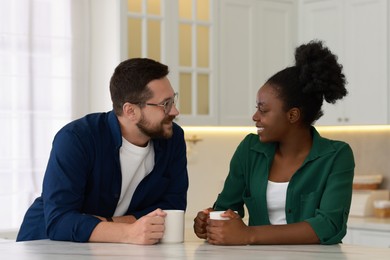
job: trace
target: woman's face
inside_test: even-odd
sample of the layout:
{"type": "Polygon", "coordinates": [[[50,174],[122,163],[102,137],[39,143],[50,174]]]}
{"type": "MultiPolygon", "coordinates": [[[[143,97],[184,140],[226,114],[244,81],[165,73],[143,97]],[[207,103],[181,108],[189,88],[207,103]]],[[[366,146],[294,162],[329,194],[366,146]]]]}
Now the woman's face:
{"type": "Polygon", "coordinates": [[[257,130],[259,137],[262,142],[278,142],[284,138],[285,134],[289,127],[288,113],[283,109],[283,102],[278,96],[279,93],[277,91],[271,84],[266,84],[260,88],[257,94],[256,103],[258,108],[252,118],[256,124],[257,130]]]}

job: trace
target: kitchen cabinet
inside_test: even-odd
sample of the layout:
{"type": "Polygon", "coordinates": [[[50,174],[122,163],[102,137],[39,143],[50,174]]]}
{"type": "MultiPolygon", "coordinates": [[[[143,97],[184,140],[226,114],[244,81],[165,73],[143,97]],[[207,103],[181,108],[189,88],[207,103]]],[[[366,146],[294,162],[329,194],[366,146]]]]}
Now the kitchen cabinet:
{"type": "Polygon", "coordinates": [[[388,77],[388,23],[387,19],[388,9],[388,2],[384,0],[303,0],[299,9],[300,14],[299,27],[299,36],[300,42],[306,42],[312,39],[322,39],[330,49],[337,54],[342,65],[348,82],[347,87],[349,94],[344,100],[340,100],[335,104],[323,103],[324,116],[318,121],[316,125],[353,125],[376,124],[387,124],[389,115],[388,102],[389,98],[388,77]]]}
{"type": "Polygon", "coordinates": [[[261,87],[268,78],[278,71],[292,63],[297,31],[296,14],[296,1],[244,0],[225,0],[220,2],[220,21],[219,25],[220,33],[219,65],[220,69],[219,81],[220,85],[220,94],[217,101],[219,105],[219,125],[253,125],[252,116],[255,111],[257,90],[261,87]]]}
{"type": "Polygon", "coordinates": [[[216,50],[218,38],[217,29],[217,14],[219,1],[205,0],[201,1],[193,0],[182,1],[176,0],[165,1],[161,0],[143,0],[133,1],[121,0],[122,5],[121,22],[122,27],[121,32],[121,51],[123,59],[138,57],[146,57],[154,59],[168,65],[170,69],[169,79],[173,87],[179,94],[177,106],[181,114],[176,120],[180,125],[217,125],[217,106],[218,88],[217,77],[216,50]]]}
{"type": "MultiPolygon", "coordinates": [[[[210,105],[206,113],[194,113],[196,109],[192,109],[192,114],[184,113],[181,105],[190,104],[194,105],[199,103],[196,99],[200,95],[181,95],[179,123],[183,125],[253,125],[252,116],[255,111],[257,90],[271,75],[290,64],[293,58],[293,52],[297,34],[296,11],[296,3],[292,0],[273,1],[269,0],[224,0],[213,6],[219,10],[214,14],[212,22],[213,28],[217,27],[219,32],[212,41],[218,45],[210,44],[210,50],[214,50],[215,54],[210,56],[211,62],[210,78],[209,95],[202,96],[210,105]]],[[[180,89],[184,81],[180,80],[178,84],[180,89]]]]}
{"type": "MultiPolygon", "coordinates": [[[[295,47],[314,39],[323,40],[330,49],[337,54],[345,72],[348,83],[348,96],[334,104],[323,103],[324,116],[315,124],[320,125],[351,125],[388,124],[390,120],[390,92],[388,86],[388,56],[389,28],[387,18],[389,6],[386,0],[274,0],[152,1],[142,0],[143,6],[138,13],[131,10],[123,12],[122,27],[121,51],[123,59],[129,57],[131,43],[138,49],[138,56],[155,56],[170,67],[170,78],[172,85],[179,93],[178,107],[181,113],[177,120],[182,125],[254,125],[251,119],[255,109],[256,92],[270,76],[287,66],[293,65],[295,47]],[[153,3],[159,2],[161,12],[149,14],[146,10],[153,3]],[[184,11],[183,3],[190,4],[190,11],[184,11]],[[134,32],[128,29],[138,23],[139,28],[134,32]],[[149,29],[156,29],[156,33],[151,33],[149,29]],[[134,41],[136,34],[139,39],[134,41]]],[[[122,3],[136,3],[123,0],[122,3]]]]}
{"type": "Polygon", "coordinates": [[[297,35],[296,10],[296,0],[282,0],[278,1],[266,0],[177,1],[154,1],[149,3],[145,0],[134,2],[123,1],[122,22],[122,58],[141,56],[154,58],[168,64],[171,72],[169,76],[173,86],[179,93],[178,107],[181,113],[177,120],[180,125],[253,125],[251,118],[255,110],[256,92],[269,76],[291,63],[297,35]],[[148,44],[148,39],[153,39],[153,45],[148,44]],[[151,14],[149,9],[156,10],[151,14]]]}

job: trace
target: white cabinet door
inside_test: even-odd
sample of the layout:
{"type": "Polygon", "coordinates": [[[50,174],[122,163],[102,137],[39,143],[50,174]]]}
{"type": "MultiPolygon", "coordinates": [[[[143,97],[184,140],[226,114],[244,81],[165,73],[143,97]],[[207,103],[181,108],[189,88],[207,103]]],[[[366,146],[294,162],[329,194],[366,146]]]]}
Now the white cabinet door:
{"type": "Polygon", "coordinates": [[[349,119],[349,123],[354,125],[369,124],[387,124],[388,110],[387,111],[388,101],[388,28],[387,22],[388,4],[388,0],[346,0],[346,18],[345,57],[345,72],[347,77],[349,94],[346,107],[345,112],[349,119]]]}
{"type": "Polygon", "coordinates": [[[254,43],[253,39],[254,33],[254,18],[256,15],[256,6],[253,1],[231,0],[221,1],[220,18],[220,57],[219,61],[220,67],[220,110],[219,108],[221,125],[232,125],[236,124],[251,125],[250,112],[254,107],[254,95],[256,88],[254,81],[254,62],[253,47],[254,43]]]}
{"type": "MultiPolygon", "coordinates": [[[[338,0],[329,0],[325,1],[304,1],[299,11],[300,23],[299,33],[300,43],[306,43],[312,40],[316,39],[324,41],[324,43],[331,51],[337,55],[340,63],[344,64],[344,39],[345,29],[343,25],[344,23],[344,6],[342,1],[338,0]]],[[[332,105],[328,105],[325,101],[323,106],[324,116],[319,120],[318,124],[325,124],[332,125],[339,124],[345,120],[344,114],[345,100],[332,105]]]]}
{"type": "Polygon", "coordinates": [[[388,124],[388,101],[389,93],[387,84],[388,60],[388,47],[387,0],[304,0],[301,5],[300,14],[300,42],[306,42],[312,39],[321,39],[339,57],[339,61],[344,67],[344,72],[348,82],[347,87],[349,94],[344,100],[340,100],[335,104],[323,104],[324,115],[316,124],[321,125],[350,125],[373,124],[388,124]]]}
{"type": "Polygon", "coordinates": [[[247,0],[225,0],[220,2],[221,6],[220,13],[220,50],[219,54],[220,76],[220,94],[219,125],[253,125],[252,116],[255,111],[256,92],[270,76],[292,63],[297,30],[295,1],[247,0]]]}

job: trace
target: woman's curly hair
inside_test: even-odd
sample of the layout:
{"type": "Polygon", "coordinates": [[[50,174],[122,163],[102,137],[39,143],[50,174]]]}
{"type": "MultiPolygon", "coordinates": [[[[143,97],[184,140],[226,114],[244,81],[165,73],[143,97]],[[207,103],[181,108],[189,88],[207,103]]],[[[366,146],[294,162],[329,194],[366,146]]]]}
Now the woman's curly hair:
{"type": "Polygon", "coordinates": [[[280,97],[284,103],[284,107],[286,111],[294,107],[299,108],[305,124],[311,125],[323,115],[321,108],[324,100],[329,103],[333,103],[347,95],[345,76],[342,71],[343,67],[338,63],[337,58],[321,41],[315,40],[297,47],[295,51],[295,66],[288,67],[272,76],[266,83],[271,85],[277,89],[280,97]]]}

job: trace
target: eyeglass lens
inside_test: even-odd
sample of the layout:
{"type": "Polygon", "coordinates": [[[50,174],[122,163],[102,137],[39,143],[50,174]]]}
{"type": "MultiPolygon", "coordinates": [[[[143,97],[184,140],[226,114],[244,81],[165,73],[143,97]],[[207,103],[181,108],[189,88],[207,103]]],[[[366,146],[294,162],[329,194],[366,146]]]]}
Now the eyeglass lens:
{"type": "Polygon", "coordinates": [[[166,101],[164,105],[165,111],[166,115],[167,114],[171,111],[173,104],[176,104],[178,95],[179,94],[175,93],[174,97],[173,97],[166,101]]]}

